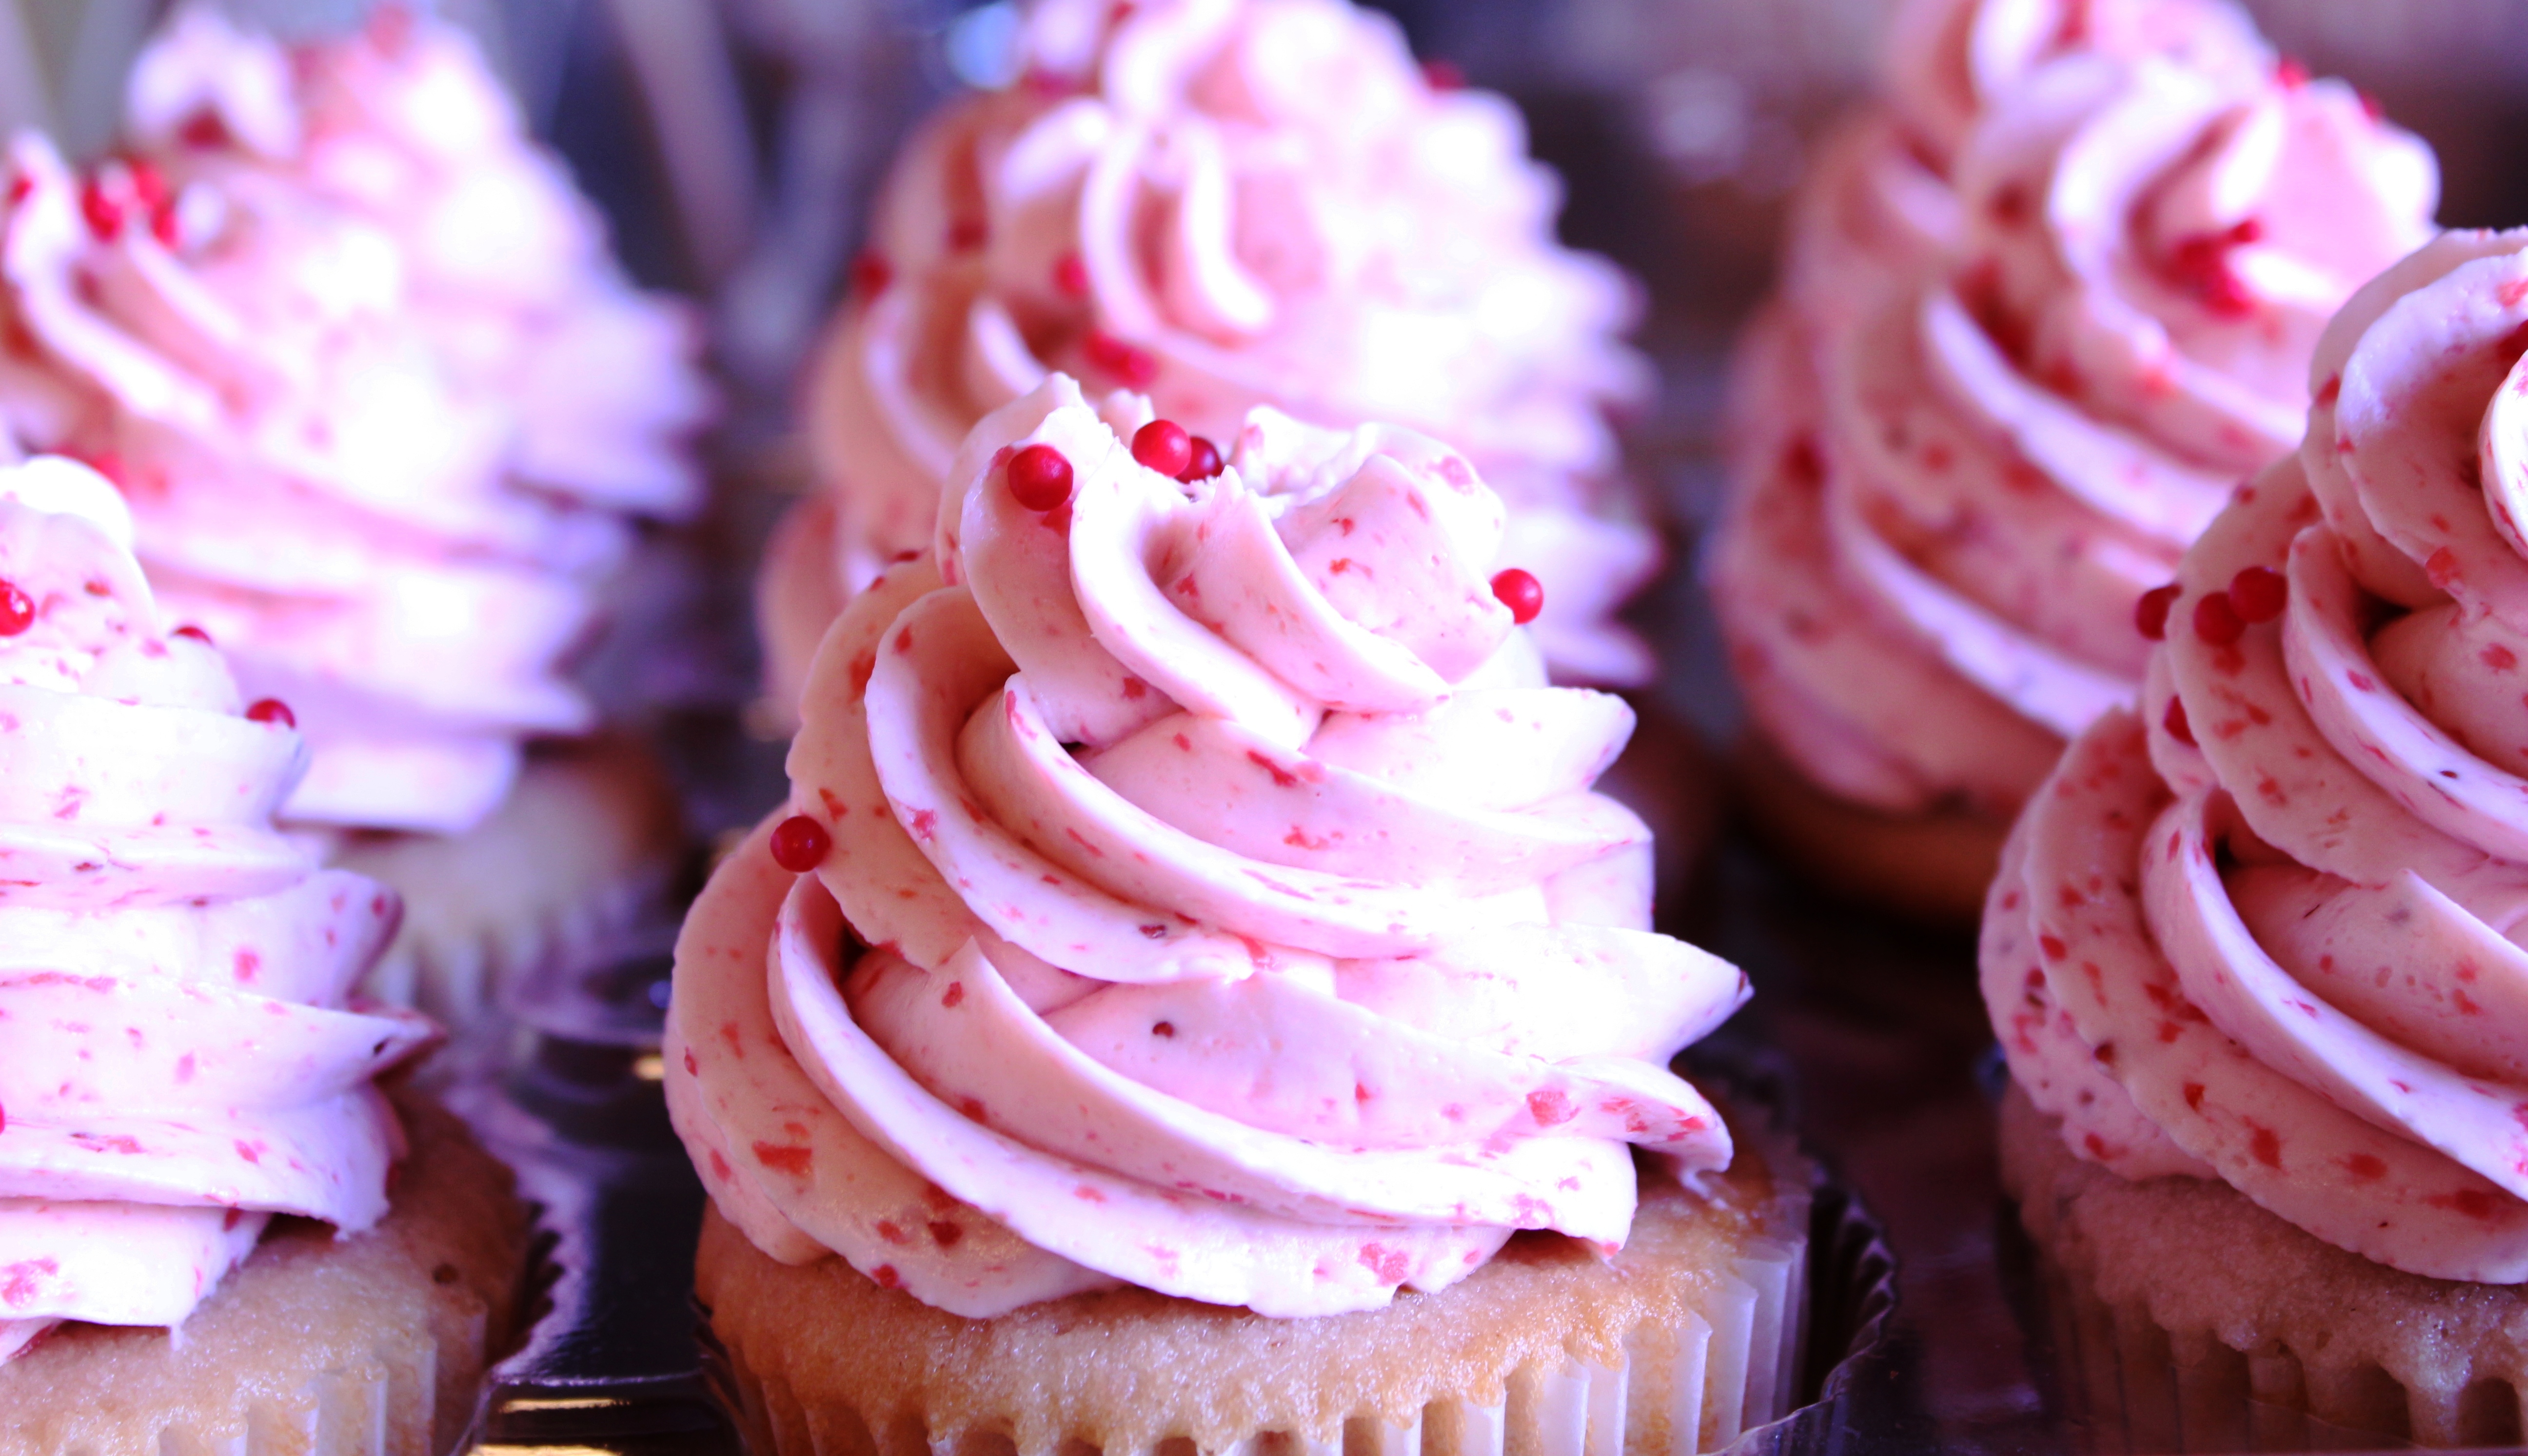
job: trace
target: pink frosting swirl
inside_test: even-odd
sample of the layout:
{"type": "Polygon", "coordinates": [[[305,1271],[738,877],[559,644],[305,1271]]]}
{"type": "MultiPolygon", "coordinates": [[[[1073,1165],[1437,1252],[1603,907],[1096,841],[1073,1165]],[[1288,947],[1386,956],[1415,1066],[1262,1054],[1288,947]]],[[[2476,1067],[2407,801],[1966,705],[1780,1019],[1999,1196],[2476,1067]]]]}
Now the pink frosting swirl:
{"type": "Polygon", "coordinates": [[[0,1360],[57,1321],[176,1326],[248,1250],[273,1213],[320,1219],[356,1232],[383,1217],[388,1163],[400,1152],[395,1118],[369,1081],[436,1035],[416,1014],[350,1007],[347,992],[396,928],[395,894],[350,872],[321,870],[271,822],[307,756],[289,725],[248,711],[216,651],[197,638],[166,632],[130,546],[131,516],[106,481],[68,460],[45,459],[0,471],[0,857],[9,867],[0,889],[0,1360]]]}
{"type": "Polygon", "coordinates": [[[588,502],[663,518],[684,518],[700,506],[703,486],[689,443],[715,406],[697,365],[701,325],[683,301],[634,289],[608,252],[604,221],[574,187],[562,164],[530,137],[518,110],[464,30],[392,3],[378,7],[360,30],[290,46],[235,27],[212,4],[183,6],[136,61],[128,93],[131,138],[176,183],[250,169],[359,216],[393,235],[403,257],[416,317],[474,391],[503,400],[516,414],[507,467],[538,486],[588,502]]]}
{"type": "Polygon", "coordinates": [[[927,542],[952,457],[977,419],[1035,387],[1050,369],[1149,393],[1163,416],[1223,443],[1258,402],[1330,427],[1393,420],[1451,441],[1472,458],[1508,503],[1513,552],[1547,587],[1538,637],[1557,670],[1586,680],[1641,682],[1652,664],[1644,647],[1608,615],[1656,567],[1659,549],[1623,481],[1606,410],[1647,394],[1648,370],[1616,338],[1636,311],[1634,288],[1612,266],[1554,242],[1556,180],[1526,157],[1519,116],[1502,97],[1430,83],[1390,21],[1340,0],[1170,0],[1122,8],[1094,0],[1045,0],[1027,14],[1026,81],[953,105],[913,142],[882,199],[874,239],[813,381],[809,424],[827,498],[804,508],[762,590],[777,693],[791,701],[823,624],[892,554],[927,542]]]}
{"type": "Polygon", "coordinates": [[[1812,779],[1847,800],[1900,814],[1953,806],[2003,816],[2014,810],[2071,735],[2133,695],[2144,658],[2133,613],[2218,509],[2230,485],[2290,448],[2305,402],[2305,361],[2327,317],[2360,282],[2427,237],[2437,173],[2422,143],[2385,125],[2344,85],[2285,75],[2200,72],[2151,54],[2132,61],[2086,52],[2056,59],[1990,101],[1954,162],[1964,234],[1958,265],[1900,286],[1865,274],[1852,317],[1802,330],[1771,326],[1749,347],[1740,412],[1758,422],[1735,461],[1739,484],[1708,566],[1735,668],[1758,724],[1812,779]]]}
{"type": "Polygon", "coordinates": [[[1504,512],[1462,456],[1393,426],[1325,433],[1260,408],[1235,436],[1227,471],[1186,487],[1136,462],[1125,442],[1152,413],[1125,392],[1094,408],[1059,374],[986,419],[962,449],[934,549],[880,575],[824,639],[790,756],[790,818],[760,833],[716,874],[679,943],[669,1049],[669,1107],[720,1208],[775,1258],[833,1255],[938,1307],[975,1317],[1113,1281],[1290,1317],[1364,1308],[1463,1276],[1519,1228],[1552,1228],[1610,1250],[1628,1235],[1637,1144],[1680,1171],[1728,1164],[1728,1129],[1665,1062],[1742,1004],[1745,978],[1726,963],[1649,930],[1649,831],[1590,786],[1631,732],[1631,711],[1610,695],[1546,686],[1538,652],[1489,588],[1504,512]],[[1010,478],[1042,448],[1070,462],[1073,492],[1049,514],[1022,505],[1010,478]]]}
{"type": "Polygon", "coordinates": [[[526,735],[583,731],[593,715],[561,665],[592,626],[597,588],[627,548],[631,525],[613,511],[525,485],[505,466],[517,420],[504,397],[457,370],[421,328],[404,254],[388,233],[268,173],[237,168],[173,187],[146,164],[110,163],[82,181],[38,137],[13,144],[0,213],[0,405],[23,440],[95,462],[120,482],[136,517],[140,552],[172,613],[214,634],[251,694],[286,700],[303,722],[315,758],[286,813],[309,821],[441,831],[467,829],[504,796],[526,735]]]}
{"type": "Polygon", "coordinates": [[[2315,398],[2301,449],[2244,488],[2185,559],[2164,645],[2152,652],[2141,719],[2116,712],[2081,738],[2020,827],[1989,909],[1982,961],[1987,994],[2017,1075],[2080,1154],[2133,1177],[2174,1171],[2220,1178],[2319,1237],[2392,1267],[2435,1277],[2528,1282],[2528,560],[2521,556],[2528,492],[2528,233],[2446,234],[2361,289],[2331,324],[2314,356],[2315,398]]]}

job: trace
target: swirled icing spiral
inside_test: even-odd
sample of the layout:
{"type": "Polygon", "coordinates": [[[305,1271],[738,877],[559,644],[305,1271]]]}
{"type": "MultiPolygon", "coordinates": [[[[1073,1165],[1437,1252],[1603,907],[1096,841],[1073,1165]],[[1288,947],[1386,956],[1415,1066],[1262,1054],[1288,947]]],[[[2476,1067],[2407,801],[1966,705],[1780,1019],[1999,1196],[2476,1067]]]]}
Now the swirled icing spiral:
{"type": "Polygon", "coordinates": [[[931,548],[881,573],[824,639],[790,757],[791,805],[718,872],[679,943],[669,1054],[669,1104],[716,1201],[763,1249],[797,1262],[832,1254],[943,1309],[978,1316],[1112,1281],[1290,1317],[1363,1308],[1463,1276],[1518,1228],[1551,1228],[1609,1249],[1627,1236],[1637,1145],[1687,1170],[1727,1165],[1728,1129],[1665,1062],[1743,1001],[1735,968],[1649,929],[1648,831],[1591,786],[1632,727],[1620,699],[1547,685],[1536,650],[1492,586],[1503,507],[1463,456],[1401,428],[1321,432],[1260,408],[1233,438],[1226,469],[1186,484],[1137,458],[1149,405],[1123,392],[1094,407],[1059,375],[988,417],[962,448],[931,548]]]}
{"type": "Polygon", "coordinates": [[[2445,234],[2363,287],[2330,325],[2313,361],[2314,401],[2301,448],[2242,490],[2185,558],[2136,716],[2117,711],[2081,736],[2018,828],[1988,910],[1982,959],[1986,994],[2017,1077],[2078,1154],[2132,1177],[2176,1171],[2219,1179],[2319,1237],[2396,1269],[2443,1278],[2528,1281],[2528,957],[2516,940],[2528,926],[2528,572],[2521,524],[2528,516],[2528,234],[2445,234]]]}
{"type": "Polygon", "coordinates": [[[369,1081],[436,1035],[416,1014],[351,1007],[346,995],[394,931],[400,909],[392,891],[351,873],[320,869],[271,822],[307,758],[300,735],[263,702],[246,709],[217,652],[196,635],[167,632],[130,548],[131,517],[106,481],[67,460],[45,459],[0,471],[0,1359],[59,1321],[176,1326],[253,1245],[271,1214],[292,1214],[363,1230],[385,1214],[388,1165],[401,1150],[395,1117],[369,1081]]]}

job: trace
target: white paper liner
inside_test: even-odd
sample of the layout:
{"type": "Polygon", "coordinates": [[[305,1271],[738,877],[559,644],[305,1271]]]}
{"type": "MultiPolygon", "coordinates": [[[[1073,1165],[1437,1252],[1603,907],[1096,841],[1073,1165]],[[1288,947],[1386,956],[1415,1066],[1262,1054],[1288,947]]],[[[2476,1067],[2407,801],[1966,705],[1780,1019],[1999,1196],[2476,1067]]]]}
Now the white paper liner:
{"type": "MultiPolygon", "coordinates": [[[[1265,1429],[1207,1456],[1679,1456],[1722,1450],[1743,1432],[1786,1415],[1799,1381],[1799,1359],[1806,1337],[1808,1236],[1816,1171],[1784,1141],[1768,1160],[1777,1172],[1775,1197],[1763,1222],[1780,1235],[1751,1239],[1738,1261],[1680,1328],[1639,1327],[1628,1336],[1625,1358],[1614,1370],[1576,1362],[1553,1371],[1531,1361],[1509,1374],[1502,1404],[1486,1406],[1463,1400],[1434,1401],[1411,1426],[1396,1427],[1366,1415],[1346,1420],[1339,1439],[1319,1440],[1293,1430],[1265,1429]],[[1693,1442],[1656,1447],[1654,1431],[1696,1431],[1693,1442]]],[[[1023,1453],[1005,1433],[974,1433],[935,1442],[917,1430],[871,1431],[856,1418],[824,1419],[795,1398],[780,1379],[758,1378],[734,1348],[721,1357],[760,1456],[868,1456],[872,1439],[879,1456],[1083,1456],[1097,1449],[1076,1439],[1023,1453]]],[[[1101,1456],[1197,1456],[1191,1442],[1179,1435],[1134,1452],[1103,1452],[1101,1456]]]]}

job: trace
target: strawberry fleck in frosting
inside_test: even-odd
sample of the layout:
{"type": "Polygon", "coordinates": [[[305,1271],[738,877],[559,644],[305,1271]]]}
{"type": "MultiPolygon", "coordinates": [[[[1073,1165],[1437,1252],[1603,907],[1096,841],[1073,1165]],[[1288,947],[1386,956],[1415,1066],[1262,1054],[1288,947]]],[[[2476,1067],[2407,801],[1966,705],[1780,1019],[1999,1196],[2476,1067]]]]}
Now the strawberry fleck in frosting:
{"type": "Polygon", "coordinates": [[[586,730],[592,709],[562,673],[567,654],[591,632],[599,588],[629,547],[633,523],[606,506],[522,484],[507,465],[518,423],[508,399],[473,387],[425,331],[405,253],[389,232],[272,175],[239,168],[179,185],[147,161],[111,161],[80,177],[39,136],[10,146],[0,206],[0,410],[24,441],[91,461],[123,488],[135,519],[140,554],[171,610],[212,634],[251,695],[290,702],[308,736],[314,764],[285,810],[292,820],[456,833],[473,825],[506,794],[527,737],[586,730]]]}
{"type": "Polygon", "coordinates": [[[900,162],[811,388],[809,428],[824,494],[793,514],[760,590],[776,694],[791,702],[822,628],[893,554],[927,543],[952,460],[971,427],[1055,371],[1149,394],[1162,414],[1219,447],[1259,402],[1328,427],[1392,420],[1457,442],[1504,498],[1513,554],[1548,588],[1537,634],[1557,673],[1580,680],[1635,683],[1649,676],[1648,650],[1609,615],[1656,569],[1659,548],[1623,481],[1606,410],[1647,396],[1646,364],[1617,339],[1637,309],[1635,287],[1609,264],[1554,241],[1557,182],[1527,156],[1518,113],[1502,98],[1425,76],[1391,21],[1339,0],[1044,0],[1027,13],[1022,81],[955,104],[921,132],[900,162]]]}
{"type": "MultiPolygon", "coordinates": [[[[2007,94],[1989,97],[1951,160],[1960,232],[1951,263],[1910,280],[1818,254],[1794,271],[1795,327],[1778,316],[1751,340],[1742,370],[1736,490],[1708,565],[1734,669],[1762,733],[1815,782],[1849,802],[1900,815],[1954,808],[2006,818],[2052,763],[2064,740],[2134,694],[2147,645],[2133,631],[2137,598],[2162,582],[2237,483],[2291,448],[2306,402],[2305,363],[2325,321],[2357,285],[2428,237],[2438,180],[2429,151],[2343,84],[2266,68],[2200,69],[2178,54],[2071,52],[2016,78],[2007,94]],[[1837,312],[1807,306],[1850,277],[1837,312]]],[[[2205,24],[2228,27],[2232,14],[2204,6],[2205,24]]]]}
{"type": "Polygon", "coordinates": [[[1208,477],[1177,462],[1144,398],[1120,391],[1094,407],[1060,374],[986,418],[961,450],[931,548],[881,573],[828,633],[811,673],[788,805],[719,869],[680,940],[667,1053],[669,1108],[719,1208],[771,1256],[798,1264],[836,1254],[878,1282],[971,1318],[1119,1281],[1282,1317],[1357,1310],[1462,1277],[1519,1228],[1552,1228],[1609,1252],[1628,1236],[1638,1146],[1673,1174],[1727,1166],[1728,1129],[1665,1063],[1743,1003],[1745,978],[1729,964],[1649,930],[1649,832],[1590,785],[1630,734],[1631,712],[1612,696],[1547,685],[1539,651],[1513,618],[1529,594],[1501,564],[1502,505],[1461,456],[1401,428],[1324,432],[1258,408],[1208,477]]]}
{"type": "Polygon", "coordinates": [[[2318,1237],[2391,1267],[2433,1277],[2528,1282],[2528,233],[2445,234],[2355,294],[2317,346],[2305,442],[2238,494],[2184,559],[2136,715],[2114,711],[2081,736],[2017,828],[1988,907],[1981,960],[1985,993],[2016,1076],[2077,1153],[2133,1178],[2172,1172],[2219,1178],[2318,1237]]]}
{"type": "Polygon", "coordinates": [[[713,398],[698,368],[700,323],[682,301],[634,289],[608,253],[604,223],[556,159],[532,139],[516,107],[464,30],[394,3],[379,6],[362,28],[289,45],[236,27],[214,6],[196,1],[181,8],[135,63],[127,106],[132,141],[176,185],[248,169],[349,211],[390,234],[402,253],[416,317],[473,391],[506,401],[516,412],[508,468],[536,485],[584,502],[664,518],[686,517],[701,503],[702,485],[689,442],[713,412],[713,398]]]}
{"type": "Polygon", "coordinates": [[[0,470],[0,1360],[60,1321],[176,1326],[249,1250],[274,1213],[313,1218],[358,1232],[385,1214],[385,1180],[401,1133],[371,1078],[421,1049],[436,1033],[415,1014],[351,1007],[347,991],[393,933],[400,910],[393,892],[349,872],[323,870],[273,828],[272,815],[307,760],[303,742],[281,715],[248,710],[216,650],[196,633],[167,629],[131,550],[132,518],[108,482],[71,461],[47,458],[0,470]]]}

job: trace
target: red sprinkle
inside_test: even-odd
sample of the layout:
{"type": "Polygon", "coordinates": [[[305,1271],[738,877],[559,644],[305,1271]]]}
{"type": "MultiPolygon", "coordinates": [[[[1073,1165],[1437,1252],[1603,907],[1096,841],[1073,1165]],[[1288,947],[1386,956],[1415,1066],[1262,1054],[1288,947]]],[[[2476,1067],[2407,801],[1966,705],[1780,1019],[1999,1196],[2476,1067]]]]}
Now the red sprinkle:
{"type": "Polygon", "coordinates": [[[1434,59],[1424,61],[1421,66],[1424,78],[1430,89],[1443,92],[1463,89],[1468,81],[1461,68],[1447,60],[1434,59]]]}
{"type": "Polygon", "coordinates": [[[1078,252],[1065,252],[1054,264],[1052,278],[1055,288],[1065,295],[1076,298],[1085,298],[1091,293],[1091,279],[1082,259],[1078,252]]]}
{"type": "Polygon", "coordinates": [[[2310,73],[2304,64],[2295,58],[2284,57],[2277,62],[2274,71],[2274,80],[2286,89],[2294,89],[2307,83],[2310,78],[2310,73]]]}
{"type": "Polygon", "coordinates": [[[2249,624],[2273,620],[2283,612],[2288,597],[2288,581],[2283,574],[2265,566],[2251,566],[2241,570],[2233,580],[2227,594],[2238,616],[2249,624]]]}
{"type": "Polygon", "coordinates": [[[1094,330],[1085,337],[1082,343],[1083,352],[1092,365],[1115,377],[1129,388],[1143,389],[1157,377],[1158,365],[1155,356],[1145,349],[1121,339],[1101,330],[1094,330]]]}
{"type": "Polygon", "coordinates": [[[769,850],[776,863],[792,873],[806,873],[817,868],[831,850],[831,837],[824,825],[810,815],[799,814],[788,817],[776,825],[769,838],[769,850]]]}
{"type": "Polygon", "coordinates": [[[196,641],[208,646],[213,645],[213,639],[204,629],[196,625],[186,624],[176,629],[172,635],[196,641]]]}
{"type": "Polygon", "coordinates": [[[1132,441],[1132,452],[1137,463],[1171,478],[1179,477],[1191,463],[1191,439],[1182,427],[1169,420],[1156,419],[1140,427],[1132,441]]]}
{"type": "Polygon", "coordinates": [[[145,159],[133,159],[125,164],[132,196],[142,207],[153,210],[166,206],[172,199],[163,175],[154,164],[145,159]]]}
{"type": "Polygon", "coordinates": [[[2212,593],[2199,600],[2193,614],[2193,631],[2200,641],[2215,647],[2235,644],[2243,633],[2245,625],[2227,593],[2212,593]]]}
{"type": "Polygon", "coordinates": [[[1038,512],[1049,512],[1070,502],[1075,485],[1073,465],[1059,450],[1048,444],[1036,443],[1020,450],[1010,459],[1006,472],[1012,496],[1024,507],[1038,512]]]}
{"type": "Polygon", "coordinates": [[[0,637],[14,637],[22,634],[30,628],[36,617],[35,603],[14,583],[0,581],[0,637]]]}
{"type": "Polygon", "coordinates": [[[1190,484],[1218,476],[1224,467],[1224,461],[1216,445],[1204,437],[1194,436],[1189,438],[1189,463],[1176,476],[1180,482],[1190,484]]]}
{"type": "Polygon", "coordinates": [[[244,716],[249,720],[262,723],[276,723],[284,727],[294,728],[296,724],[294,714],[287,703],[277,699],[268,698],[257,701],[246,708],[244,716]]]}
{"type": "Polygon", "coordinates": [[[2193,746],[2196,742],[2190,730],[2190,725],[2182,700],[2172,696],[2163,719],[2163,726],[2171,737],[2187,746],[2193,746]]]}
{"type": "Polygon", "coordinates": [[[893,281],[893,269],[887,258],[875,250],[864,250],[853,258],[849,267],[849,281],[853,292],[865,300],[882,293],[893,281]]]}
{"type": "Polygon", "coordinates": [[[1534,620],[1542,610],[1544,592],[1541,584],[1531,573],[1519,568],[1506,568],[1493,577],[1490,584],[1494,595],[1511,613],[1515,623],[1524,625],[1534,620]]]}
{"type": "Polygon", "coordinates": [[[124,209],[121,201],[109,195],[98,180],[92,178],[82,184],[79,204],[82,215],[92,233],[101,240],[111,241],[119,235],[124,222],[124,209]]]}
{"type": "Polygon", "coordinates": [[[2147,591],[2137,599],[2134,616],[2136,628],[2142,637],[2150,641],[2164,640],[2168,614],[2182,589],[2175,582],[2147,591]]]}

